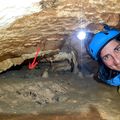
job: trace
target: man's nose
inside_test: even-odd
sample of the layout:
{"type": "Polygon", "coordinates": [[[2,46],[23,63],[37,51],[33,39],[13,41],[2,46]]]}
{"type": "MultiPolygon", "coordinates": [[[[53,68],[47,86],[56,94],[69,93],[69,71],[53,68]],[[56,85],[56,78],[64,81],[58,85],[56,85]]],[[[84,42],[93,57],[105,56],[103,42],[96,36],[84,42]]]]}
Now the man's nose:
{"type": "Polygon", "coordinates": [[[119,64],[120,66],[120,57],[116,55],[114,57],[114,62],[117,66],[119,64]]]}

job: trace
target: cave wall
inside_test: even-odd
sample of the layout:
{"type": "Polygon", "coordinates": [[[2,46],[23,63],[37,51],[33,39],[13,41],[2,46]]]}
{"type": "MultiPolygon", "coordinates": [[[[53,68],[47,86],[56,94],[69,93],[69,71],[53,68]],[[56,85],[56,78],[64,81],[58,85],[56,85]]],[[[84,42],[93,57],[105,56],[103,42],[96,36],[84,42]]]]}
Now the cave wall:
{"type": "MultiPolygon", "coordinates": [[[[37,5],[37,10],[33,12],[33,11],[24,14],[19,17],[14,17],[13,21],[9,23],[9,19],[10,21],[12,17],[7,19],[7,22],[5,21],[6,24],[1,23],[0,28],[0,72],[4,71],[11,67],[12,66],[18,65],[22,63],[27,59],[33,58],[35,54],[37,48],[40,47],[42,51],[39,55],[48,53],[58,54],[64,43],[64,41],[68,38],[65,36],[68,36],[72,34],[76,29],[81,28],[86,28],[90,31],[94,33],[95,33],[103,28],[102,27],[100,23],[105,23],[111,26],[118,28],[120,28],[120,0],[37,0],[32,4],[31,8],[31,10],[33,5],[37,5]]],[[[3,20],[3,15],[0,20],[0,21],[3,20]]],[[[8,9],[7,6],[4,10],[8,9]]]]}

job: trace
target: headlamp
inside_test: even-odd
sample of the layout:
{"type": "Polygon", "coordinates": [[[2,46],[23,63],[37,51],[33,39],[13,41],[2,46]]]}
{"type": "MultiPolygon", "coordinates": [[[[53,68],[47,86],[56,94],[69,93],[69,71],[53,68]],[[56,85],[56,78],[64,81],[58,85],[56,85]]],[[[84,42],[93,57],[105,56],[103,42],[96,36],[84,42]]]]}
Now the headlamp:
{"type": "Polygon", "coordinates": [[[80,40],[84,40],[86,37],[86,32],[84,31],[79,31],[77,35],[77,38],[80,40]]]}

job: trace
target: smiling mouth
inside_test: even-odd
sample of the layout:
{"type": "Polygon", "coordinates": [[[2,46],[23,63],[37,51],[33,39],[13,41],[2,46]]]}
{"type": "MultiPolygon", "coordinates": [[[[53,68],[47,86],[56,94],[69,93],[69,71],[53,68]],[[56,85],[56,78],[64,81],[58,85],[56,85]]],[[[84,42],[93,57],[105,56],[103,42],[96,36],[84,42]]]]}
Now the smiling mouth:
{"type": "Polygon", "coordinates": [[[120,66],[116,68],[118,69],[116,70],[120,71],[120,66]]]}
{"type": "Polygon", "coordinates": [[[113,66],[112,68],[115,70],[119,70],[120,72],[120,65],[118,66],[113,66]]]}

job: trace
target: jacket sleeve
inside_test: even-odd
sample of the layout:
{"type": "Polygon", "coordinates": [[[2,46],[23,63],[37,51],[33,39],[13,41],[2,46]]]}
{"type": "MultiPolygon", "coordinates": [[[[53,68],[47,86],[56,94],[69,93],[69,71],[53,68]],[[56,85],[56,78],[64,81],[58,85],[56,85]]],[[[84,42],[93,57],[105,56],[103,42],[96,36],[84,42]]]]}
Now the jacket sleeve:
{"type": "Polygon", "coordinates": [[[120,74],[115,77],[111,79],[105,81],[106,83],[111,85],[114,86],[120,86],[120,74]]]}
{"type": "Polygon", "coordinates": [[[106,71],[106,70],[102,65],[99,70],[99,74],[97,75],[99,75],[99,79],[108,84],[114,86],[120,86],[120,74],[116,75],[115,77],[111,78],[108,71],[106,71]]]}

